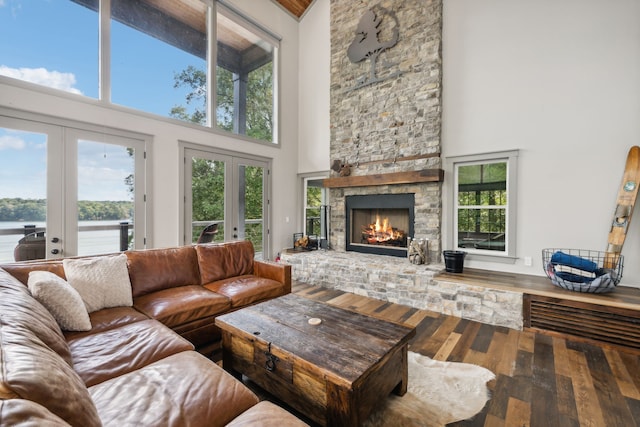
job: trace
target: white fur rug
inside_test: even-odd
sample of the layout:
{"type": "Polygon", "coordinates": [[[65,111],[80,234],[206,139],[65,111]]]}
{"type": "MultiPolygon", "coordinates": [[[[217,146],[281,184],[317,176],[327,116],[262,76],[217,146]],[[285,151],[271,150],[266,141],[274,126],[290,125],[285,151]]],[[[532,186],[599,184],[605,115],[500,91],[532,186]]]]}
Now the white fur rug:
{"type": "Polygon", "coordinates": [[[491,395],[485,384],[496,377],[492,372],[480,366],[469,364],[437,361],[413,352],[408,352],[408,372],[409,380],[407,393],[402,397],[391,395],[380,409],[371,415],[370,419],[365,423],[365,427],[440,427],[452,422],[469,419],[482,410],[491,395]]]}

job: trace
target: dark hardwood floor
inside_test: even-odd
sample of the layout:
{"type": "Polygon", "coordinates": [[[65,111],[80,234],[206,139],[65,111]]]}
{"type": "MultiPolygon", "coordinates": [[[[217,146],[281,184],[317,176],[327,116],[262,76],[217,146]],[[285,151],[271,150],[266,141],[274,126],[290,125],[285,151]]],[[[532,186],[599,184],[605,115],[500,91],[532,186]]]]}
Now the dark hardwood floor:
{"type": "Polygon", "coordinates": [[[457,427],[485,426],[490,427],[551,426],[640,427],[640,359],[638,353],[608,346],[591,344],[568,338],[527,331],[519,331],[480,323],[377,300],[336,290],[296,283],[292,291],[302,296],[391,321],[411,324],[417,328],[417,334],[410,344],[409,349],[435,359],[478,364],[492,370],[497,378],[488,384],[492,392],[492,398],[481,412],[472,419],[452,424],[457,427]]]}

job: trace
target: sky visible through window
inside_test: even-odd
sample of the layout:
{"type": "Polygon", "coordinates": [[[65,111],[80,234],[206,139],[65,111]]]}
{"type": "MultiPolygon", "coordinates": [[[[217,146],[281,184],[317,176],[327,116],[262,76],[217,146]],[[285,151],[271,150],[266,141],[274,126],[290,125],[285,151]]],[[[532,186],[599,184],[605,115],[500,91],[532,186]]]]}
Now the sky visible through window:
{"type": "MultiPolygon", "coordinates": [[[[98,13],[69,0],[0,0],[0,74],[95,99],[99,98],[99,54],[98,13]]],[[[174,87],[174,75],[190,65],[205,68],[203,60],[114,21],[112,25],[112,64],[115,71],[111,74],[112,98],[115,103],[167,117],[174,106],[185,105],[187,89],[174,87]]],[[[0,126],[0,197],[45,198],[46,187],[42,182],[24,179],[30,171],[44,174],[46,170],[46,139],[41,135],[14,131],[0,126]]],[[[91,144],[79,152],[79,180],[87,180],[100,176],[125,176],[132,172],[128,166],[126,171],[111,169],[122,165],[128,156],[124,147],[118,146],[108,147],[104,144],[91,144]],[[113,159],[123,157],[122,161],[102,162],[106,157],[113,159]],[[92,172],[91,167],[102,168],[92,172]]],[[[127,188],[120,179],[98,181],[92,194],[78,195],[80,200],[128,200],[127,188]]]]}

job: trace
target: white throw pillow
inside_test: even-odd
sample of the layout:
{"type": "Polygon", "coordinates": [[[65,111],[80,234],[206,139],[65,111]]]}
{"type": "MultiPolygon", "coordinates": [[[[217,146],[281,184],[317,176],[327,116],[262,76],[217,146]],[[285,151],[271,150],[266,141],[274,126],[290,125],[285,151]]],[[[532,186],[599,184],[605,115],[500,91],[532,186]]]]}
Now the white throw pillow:
{"type": "Polygon", "coordinates": [[[71,331],[87,331],[91,329],[90,319],[84,303],[79,293],[66,281],[54,273],[47,271],[30,271],[28,281],[28,287],[31,293],[52,315],[56,320],[62,330],[71,331]]]}
{"type": "Polygon", "coordinates": [[[77,290],[85,304],[89,313],[105,308],[133,305],[132,290],[127,267],[127,258],[125,254],[113,256],[102,256],[90,258],[64,259],[63,264],[68,282],[73,288],[77,290]]]}

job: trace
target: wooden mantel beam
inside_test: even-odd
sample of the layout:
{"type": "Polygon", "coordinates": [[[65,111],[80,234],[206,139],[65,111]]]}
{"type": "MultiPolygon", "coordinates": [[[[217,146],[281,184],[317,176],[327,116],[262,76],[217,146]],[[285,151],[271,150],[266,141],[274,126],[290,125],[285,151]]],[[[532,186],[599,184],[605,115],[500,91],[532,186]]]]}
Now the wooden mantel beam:
{"type": "Polygon", "coordinates": [[[340,188],[384,185],[403,184],[408,184],[426,182],[439,182],[443,181],[444,173],[443,169],[425,169],[425,170],[379,174],[375,174],[363,176],[352,176],[327,178],[323,180],[323,186],[327,188],[340,188]]]}

